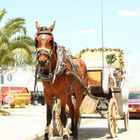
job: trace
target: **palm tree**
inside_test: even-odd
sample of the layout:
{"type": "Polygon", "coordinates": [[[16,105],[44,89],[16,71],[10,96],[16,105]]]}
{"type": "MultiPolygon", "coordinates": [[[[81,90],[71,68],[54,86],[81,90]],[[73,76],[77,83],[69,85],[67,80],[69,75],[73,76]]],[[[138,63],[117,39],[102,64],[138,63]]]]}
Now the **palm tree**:
{"type": "MultiPolygon", "coordinates": [[[[18,18],[10,19],[6,22],[4,26],[0,28],[0,65],[1,69],[6,69],[10,66],[17,66],[27,64],[33,64],[33,51],[35,51],[33,45],[34,47],[34,42],[32,38],[26,35],[26,28],[24,27],[25,21],[25,19],[20,17],[18,18]]],[[[4,8],[3,10],[0,10],[0,23],[4,16],[7,12],[4,8]]]]}

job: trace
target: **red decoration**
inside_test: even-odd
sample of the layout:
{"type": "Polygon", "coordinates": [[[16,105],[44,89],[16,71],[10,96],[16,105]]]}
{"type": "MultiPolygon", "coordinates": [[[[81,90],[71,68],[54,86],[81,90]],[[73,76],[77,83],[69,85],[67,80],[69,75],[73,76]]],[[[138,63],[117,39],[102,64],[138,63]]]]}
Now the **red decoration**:
{"type": "Polygon", "coordinates": [[[100,47],[100,51],[103,51],[102,47],[101,49],[100,47]]]}

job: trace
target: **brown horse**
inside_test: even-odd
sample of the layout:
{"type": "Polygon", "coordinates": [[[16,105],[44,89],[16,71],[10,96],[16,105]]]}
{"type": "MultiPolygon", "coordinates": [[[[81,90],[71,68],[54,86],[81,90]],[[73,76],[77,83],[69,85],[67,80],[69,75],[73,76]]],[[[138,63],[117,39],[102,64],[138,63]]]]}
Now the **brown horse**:
{"type": "Polygon", "coordinates": [[[51,122],[52,116],[52,107],[53,97],[57,97],[61,102],[61,111],[60,116],[63,126],[63,139],[67,140],[68,138],[67,127],[66,129],[67,119],[65,110],[66,108],[66,104],[68,105],[69,109],[69,113],[71,117],[71,129],[74,140],[78,138],[78,133],[77,126],[78,120],[80,116],[79,108],[82,102],[84,95],[87,90],[87,72],[85,64],[80,58],[77,58],[72,56],[66,51],[64,47],[60,46],[56,43],[55,43],[52,32],[55,26],[55,22],[50,26],[40,27],[39,23],[37,21],[36,23],[36,27],[37,31],[35,39],[36,43],[37,57],[37,69],[38,75],[42,80],[42,81],[44,88],[45,101],[47,106],[47,122],[45,132],[45,139],[48,140],[49,134],[49,126],[51,122]],[[72,103],[71,96],[73,95],[75,98],[76,102],[75,107],[72,103]]]}

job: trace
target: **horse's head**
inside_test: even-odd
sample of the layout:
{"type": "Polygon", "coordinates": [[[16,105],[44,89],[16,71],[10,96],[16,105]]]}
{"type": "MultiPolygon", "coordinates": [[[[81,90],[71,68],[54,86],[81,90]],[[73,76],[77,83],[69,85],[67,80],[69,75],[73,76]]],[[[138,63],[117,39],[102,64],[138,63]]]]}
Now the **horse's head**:
{"type": "Polygon", "coordinates": [[[40,27],[39,23],[37,21],[35,25],[37,30],[37,31],[35,39],[36,46],[37,52],[37,57],[38,65],[43,68],[46,68],[44,67],[48,66],[50,60],[54,49],[54,41],[52,32],[55,26],[55,22],[50,26],[49,27],[45,26],[46,27],[40,27]]]}

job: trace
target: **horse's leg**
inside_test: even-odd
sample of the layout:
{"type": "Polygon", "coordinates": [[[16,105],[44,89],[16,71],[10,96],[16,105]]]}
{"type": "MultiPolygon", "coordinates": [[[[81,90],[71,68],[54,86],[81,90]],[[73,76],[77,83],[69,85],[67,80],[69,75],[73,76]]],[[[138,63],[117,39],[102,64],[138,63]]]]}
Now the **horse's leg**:
{"type": "Polygon", "coordinates": [[[66,110],[66,105],[65,101],[61,100],[61,112],[60,116],[61,120],[62,123],[64,128],[63,129],[63,140],[68,140],[69,136],[69,133],[67,127],[66,129],[67,121],[66,111],[65,108],[66,110]]]}
{"type": "Polygon", "coordinates": [[[74,131],[73,133],[74,129],[74,108],[75,104],[74,106],[72,100],[75,100],[75,96],[74,95],[70,95],[69,97],[68,95],[68,102],[67,102],[69,109],[69,113],[71,120],[71,128],[72,134],[70,135],[74,136],[73,135],[74,131]]]}
{"type": "Polygon", "coordinates": [[[47,122],[45,130],[44,140],[49,140],[49,126],[51,122],[52,116],[52,106],[47,104],[47,113],[46,111],[47,122]]]}
{"type": "Polygon", "coordinates": [[[79,109],[81,104],[83,100],[83,93],[82,95],[83,91],[82,89],[76,93],[76,107],[74,113],[74,128],[73,135],[73,139],[78,139],[78,125],[80,116],[80,112],[79,109]]]}

